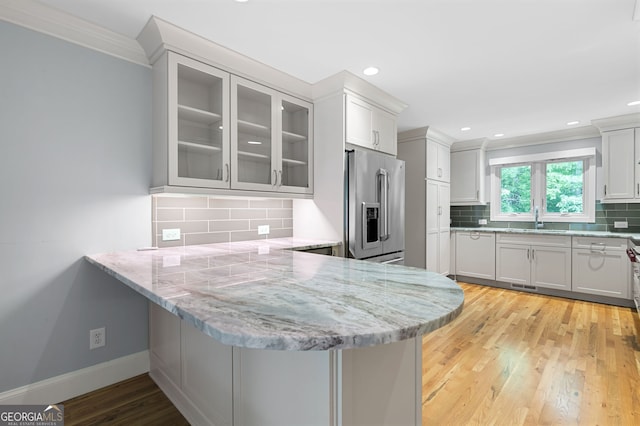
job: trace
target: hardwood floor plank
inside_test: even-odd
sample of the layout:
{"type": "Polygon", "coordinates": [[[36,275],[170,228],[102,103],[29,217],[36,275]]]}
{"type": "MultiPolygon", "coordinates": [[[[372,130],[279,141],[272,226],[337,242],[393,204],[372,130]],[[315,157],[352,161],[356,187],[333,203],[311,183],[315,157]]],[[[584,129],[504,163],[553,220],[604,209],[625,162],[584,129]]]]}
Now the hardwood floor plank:
{"type": "Polygon", "coordinates": [[[464,310],[456,321],[423,337],[423,425],[459,424],[534,425],[552,424],[571,425],[640,425],[640,346],[638,342],[639,321],[635,310],[599,304],[538,295],[463,283],[459,283],[466,293],[464,310]]]}

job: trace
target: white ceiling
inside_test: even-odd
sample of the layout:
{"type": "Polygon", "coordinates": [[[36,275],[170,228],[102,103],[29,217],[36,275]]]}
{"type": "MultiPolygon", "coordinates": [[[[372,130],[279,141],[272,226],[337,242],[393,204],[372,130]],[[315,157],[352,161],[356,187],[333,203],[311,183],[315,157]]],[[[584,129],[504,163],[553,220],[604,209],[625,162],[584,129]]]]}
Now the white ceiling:
{"type": "Polygon", "coordinates": [[[40,0],[45,3],[135,39],[150,16],[154,15],[312,84],[345,69],[365,79],[410,105],[399,117],[399,131],[429,125],[459,140],[487,137],[495,140],[494,133],[505,133],[505,138],[568,128],[565,123],[575,120],[586,126],[594,119],[640,112],[640,106],[631,107],[626,104],[640,99],[640,20],[633,20],[636,0],[249,0],[246,4],[230,0],[40,0]],[[364,77],[361,70],[370,65],[378,66],[381,73],[372,77],[364,77]],[[460,130],[464,125],[473,128],[465,133],[460,130]]]}

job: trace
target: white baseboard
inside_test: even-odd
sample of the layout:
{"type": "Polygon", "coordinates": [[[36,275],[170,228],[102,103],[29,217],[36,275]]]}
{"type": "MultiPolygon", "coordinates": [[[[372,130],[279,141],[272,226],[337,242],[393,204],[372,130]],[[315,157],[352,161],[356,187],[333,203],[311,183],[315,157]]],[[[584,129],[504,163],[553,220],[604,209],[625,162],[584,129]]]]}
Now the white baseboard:
{"type": "Polygon", "coordinates": [[[17,404],[48,404],[59,403],[71,398],[90,392],[149,371],[149,350],[140,352],[67,373],[14,389],[0,393],[0,405],[17,404]]]}

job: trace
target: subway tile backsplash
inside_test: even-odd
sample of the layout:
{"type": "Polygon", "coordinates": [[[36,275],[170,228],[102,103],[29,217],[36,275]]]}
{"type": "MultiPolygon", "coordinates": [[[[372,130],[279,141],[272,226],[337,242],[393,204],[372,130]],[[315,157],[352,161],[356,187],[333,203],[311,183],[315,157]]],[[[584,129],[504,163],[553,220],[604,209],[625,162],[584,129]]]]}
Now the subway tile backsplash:
{"type": "MultiPolygon", "coordinates": [[[[544,228],[549,229],[600,231],[640,233],[640,204],[630,203],[611,203],[603,204],[596,202],[596,219],[595,223],[576,223],[544,222],[544,228]],[[613,227],[615,221],[626,221],[628,222],[628,228],[617,229],[613,227]]],[[[451,206],[451,226],[456,227],[479,227],[478,219],[486,219],[488,224],[481,226],[489,227],[525,229],[533,228],[533,222],[494,222],[490,221],[490,206],[489,204],[480,206],[451,206]]]]}
{"type": "Polygon", "coordinates": [[[152,213],[153,245],[160,247],[171,247],[189,245],[252,240],[270,238],[293,237],[293,201],[285,199],[224,198],[201,196],[178,196],[154,195],[152,201],[152,213]],[[181,229],[181,239],[174,241],[162,241],[162,229],[181,229]],[[270,231],[268,235],[258,235],[257,230],[260,225],[269,225],[270,231]]]}

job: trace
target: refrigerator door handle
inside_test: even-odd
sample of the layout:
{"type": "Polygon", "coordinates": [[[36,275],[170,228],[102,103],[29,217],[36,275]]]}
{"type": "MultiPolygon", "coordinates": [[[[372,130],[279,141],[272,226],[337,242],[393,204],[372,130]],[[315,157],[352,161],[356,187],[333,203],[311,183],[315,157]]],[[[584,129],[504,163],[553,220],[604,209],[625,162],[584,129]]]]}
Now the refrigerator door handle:
{"type": "Polygon", "coordinates": [[[381,225],[380,240],[384,241],[388,239],[390,235],[389,230],[389,207],[388,203],[389,189],[389,177],[388,173],[386,169],[379,169],[378,174],[380,182],[379,190],[380,190],[379,196],[380,204],[381,215],[382,215],[381,221],[381,225]]]}

